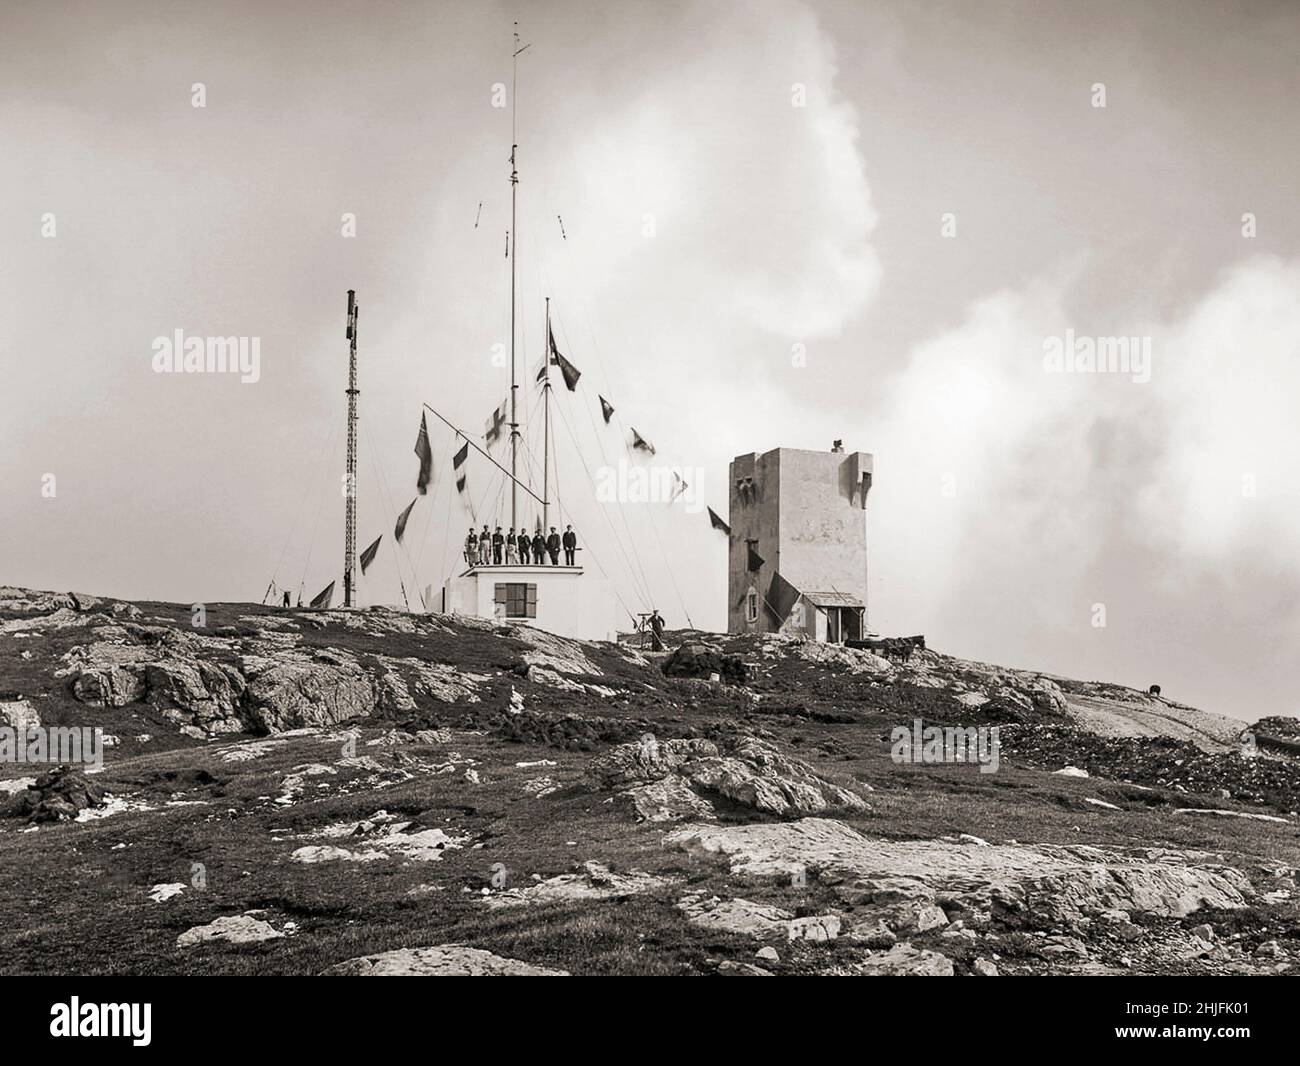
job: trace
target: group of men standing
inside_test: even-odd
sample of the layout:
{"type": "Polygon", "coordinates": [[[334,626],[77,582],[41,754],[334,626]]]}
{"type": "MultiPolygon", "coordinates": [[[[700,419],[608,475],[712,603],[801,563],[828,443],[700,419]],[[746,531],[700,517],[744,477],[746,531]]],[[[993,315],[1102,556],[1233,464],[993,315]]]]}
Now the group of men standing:
{"type": "Polygon", "coordinates": [[[465,557],[469,565],[544,565],[548,555],[551,565],[559,565],[559,555],[563,549],[566,567],[576,565],[577,540],[570,524],[562,536],[553,526],[548,536],[543,537],[540,530],[531,537],[522,527],[517,534],[513,527],[505,535],[499,526],[492,533],[485,523],[480,533],[470,528],[465,544],[465,557]]]}

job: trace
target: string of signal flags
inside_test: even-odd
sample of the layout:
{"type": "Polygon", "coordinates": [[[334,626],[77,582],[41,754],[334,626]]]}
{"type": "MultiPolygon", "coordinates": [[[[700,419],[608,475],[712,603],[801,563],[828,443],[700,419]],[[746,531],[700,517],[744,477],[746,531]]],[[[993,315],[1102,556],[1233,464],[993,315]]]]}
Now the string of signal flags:
{"type": "MultiPolygon", "coordinates": [[[[427,414],[422,412],[414,452],[419,461],[416,483],[416,495],[398,515],[393,531],[393,539],[399,546],[402,542],[412,511],[421,496],[427,495],[428,487],[432,480],[433,456],[427,425],[427,414]]],[[[548,339],[550,365],[557,367],[568,392],[576,393],[582,372],[560,351],[551,330],[548,339]]],[[[508,423],[508,400],[504,400],[493,409],[485,424],[484,441],[489,446],[500,440],[508,423]]],[[[467,440],[453,453],[452,462],[457,492],[468,499],[468,460],[471,443],[467,440]]],[[[634,427],[630,427],[630,449],[652,456],[657,453],[654,444],[634,427]]],[[[359,562],[363,576],[374,561],[383,538],[382,533],[360,553],[359,562]]],[[[610,426],[616,411],[615,405],[602,395],[597,394],[603,424],[610,426]]],[[[705,507],[712,529],[730,535],[730,527],[712,507],[705,507]]],[[[329,607],[336,583],[332,582],[310,602],[312,607],[329,607]]],[[[674,499],[689,486],[675,473],[674,499]]],[[[548,367],[544,363],[536,375],[537,384],[545,380],[548,367]]]]}
{"type": "MultiPolygon", "coordinates": [[[[576,394],[582,371],[559,349],[552,329],[547,336],[549,365],[557,368],[568,392],[576,394]]],[[[430,482],[433,459],[428,436],[426,415],[422,414],[415,449],[420,465],[417,477],[417,493],[424,495],[430,482]]],[[[509,424],[509,402],[507,397],[496,405],[485,422],[484,441],[488,448],[502,439],[509,424]]],[[[458,494],[468,493],[468,460],[471,443],[466,439],[453,455],[452,463],[458,494]]],[[[657,453],[654,444],[634,427],[629,427],[631,449],[652,456],[657,453]]],[[[611,425],[616,409],[610,400],[597,394],[603,424],[611,425]]],[[[731,527],[710,507],[705,507],[712,529],[729,535],[731,527]]],[[[399,544],[406,518],[418,499],[418,494],[403,512],[394,535],[399,544]]],[[[536,383],[544,382],[549,367],[544,363],[535,376],[536,383]]],[[[688,486],[677,478],[682,491],[688,486]]]]}

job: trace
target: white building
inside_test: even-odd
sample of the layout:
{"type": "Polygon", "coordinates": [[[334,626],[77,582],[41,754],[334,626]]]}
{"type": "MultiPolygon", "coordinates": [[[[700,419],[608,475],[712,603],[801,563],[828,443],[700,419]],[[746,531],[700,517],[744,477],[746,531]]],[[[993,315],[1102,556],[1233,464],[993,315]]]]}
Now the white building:
{"type": "Polygon", "coordinates": [[[625,619],[607,581],[597,575],[584,573],[582,566],[564,566],[504,564],[471,566],[448,578],[442,592],[442,612],[522,622],[562,636],[592,640],[615,640],[618,625],[625,619]]]}
{"type": "Polygon", "coordinates": [[[867,502],[873,479],[873,456],[865,452],[846,453],[838,447],[828,452],[783,448],[734,457],[730,472],[730,545],[728,575],[728,628],[730,633],[783,632],[836,643],[867,636],[867,502]]]}

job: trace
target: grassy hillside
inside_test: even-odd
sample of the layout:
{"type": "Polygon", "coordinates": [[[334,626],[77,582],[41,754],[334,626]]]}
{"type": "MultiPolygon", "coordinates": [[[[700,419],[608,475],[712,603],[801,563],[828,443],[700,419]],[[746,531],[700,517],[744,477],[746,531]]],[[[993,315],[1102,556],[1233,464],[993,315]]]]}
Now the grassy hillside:
{"type": "MultiPolygon", "coordinates": [[[[0,601],[0,695],[25,699],[47,725],[98,725],[118,739],[94,780],[110,798],[77,821],[35,823],[16,813],[0,819],[0,973],[317,973],[346,959],[400,948],[459,943],[551,969],[594,974],[717,973],[755,965],[774,973],[860,972],[889,954],[891,941],[843,935],[824,943],[750,934],[693,922],[681,902],[689,896],[743,901],[798,917],[837,914],[846,930],[887,905],[879,880],[855,898],[825,869],[797,879],[734,873],[725,858],[664,843],[673,825],[643,820],[627,792],[594,787],[587,772],[595,758],[642,738],[701,738],[726,754],[750,738],[804,764],[819,781],[862,797],[868,809],[834,812],[834,818],[869,840],[939,843],[968,833],[995,847],[1095,845],[1097,868],[1177,852],[1174,865],[1229,866],[1248,882],[1239,907],[1063,919],[1036,906],[979,910],[940,891],[946,924],[925,929],[894,919],[896,941],[944,957],[959,976],[990,960],[1000,972],[1279,972],[1300,952],[1300,914],[1295,905],[1300,774],[1290,759],[1244,759],[1226,737],[1210,745],[1170,736],[1099,736],[1069,711],[1072,692],[1117,708],[1145,697],[1059,683],[1063,704],[1041,698],[1037,676],[962,664],[929,651],[890,665],[865,654],[818,662],[819,651],[781,641],[717,637],[719,651],[745,660],[745,685],[664,676],[660,660],[614,644],[575,644],[490,624],[369,612],[286,612],[243,604],[207,605],[206,626],[196,630],[188,607],[161,603],[72,605],[10,590],[0,601]],[[341,660],[376,678],[394,671],[409,682],[395,699],[376,681],[375,705],[355,720],[315,722],[284,734],[185,735],[159,691],[120,706],[93,706],[75,695],[77,650],[100,639],[160,647],[157,627],[176,630],[200,660],[236,664],[266,654],[274,639],[311,662],[341,660]],[[928,723],[999,726],[1002,749],[996,774],[968,764],[912,765],[891,760],[890,731],[919,717],[928,723]],[[592,861],[620,877],[644,873],[648,887],[635,893],[534,899],[526,889],[581,872],[592,861]],[[280,934],[260,941],[177,947],[177,936],[224,916],[247,916],[280,934]],[[383,820],[346,831],[382,811],[400,820],[402,846],[440,829],[450,842],[437,857],[390,851],[383,820]],[[420,663],[469,679],[458,698],[439,698],[420,689],[420,663]],[[294,854],[317,847],[341,848],[353,857],[304,862],[294,854]],[[1269,816],[1276,820],[1176,813],[1197,808],[1269,816]],[[161,903],[149,898],[159,884],[184,886],[161,903]],[[1088,778],[1056,774],[1067,764],[1089,771],[1088,778]],[[518,906],[492,905],[523,889],[518,906]],[[767,944],[778,958],[755,956],[767,944]]],[[[803,824],[726,793],[710,792],[712,825],[803,824]]],[[[0,764],[0,781],[34,777],[32,767],[0,764]]]]}

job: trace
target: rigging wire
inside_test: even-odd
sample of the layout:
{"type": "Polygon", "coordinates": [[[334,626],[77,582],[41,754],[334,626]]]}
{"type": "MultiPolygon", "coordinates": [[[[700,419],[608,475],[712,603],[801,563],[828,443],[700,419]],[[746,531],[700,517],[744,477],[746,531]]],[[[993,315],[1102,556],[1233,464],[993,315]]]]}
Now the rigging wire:
{"type": "MultiPolygon", "coordinates": [[[[649,507],[650,519],[650,526],[664,562],[664,566],[687,621],[688,625],[694,628],[690,615],[676,578],[675,572],[659,532],[658,526],[653,507],[649,507]]],[[[598,345],[583,303],[580,299],[575,299],[579,312],[583,316],[588,332],[592,339],[593,353],[596,357],[597,366],[608,388],[608,379],[598,345]]],[[[627,433],[621,417],[616,409],[614,416],[618,421],[621,439],[630,459],[636,461],[627,440],[627,433]]],[[[591,412],[589,403],[584,405],[588,407],[588,412],[594,427],[594,416],[591,412]]],[[[561,322],[561,331],[567,343],[567,334],[561,322]]],[[[542,271],[547,273],[544,261],[542,271]]],[[[599,432],[596,439],[600,440],[599,432]]]]}
{"type": "MultiPolygon", "coordinates": [[[[590,470],[573,434],[572,428],[566,416],[561,415],[564,425],[574,443],[579,459],[587,473],[588,479],[594,482],[590,470]]],[[[615,543],[622,551],[622,546],[618,539],[616,531],[611,520],[603,507],[597,507],[600,513],[610,527],[615,539],[615,543]]],[[[641,602],[642,606],[647,606],[650,602],[639,589],[635,589],[635,581],[633,581],[634,589],[637,597],[641,602]]],[[[628,569],[629,574],[632,574],[631,566],[624,551],[624,562],[628,569]]]]}
{"type": "MultiPolygon", "coordinates": [[[[651,504],[646,507],[650,517],[650,526],[663,556],[668,575],[690,628],[695,629],[677,582],[674,570],[669,560],[658,530],[658,525],[655,515],[656,508],[651,504]]],[[[630,459],[634,459],[631,448],[627,441],[627,433],[621,433],[623,442],[630,459]]],[[[614,417],[619,420],[620,429],[624,429],[622,420],[616,411],[614,417]]]]}
{"type": "MultiPolygon", "coordinates": [[[[654,605],[652,586],[645,569],[628,516],[625,502],[620,500],[616,509],[623,524],[631,551],[631,556],[635,561],[640,575],[646,603],[654,605]]],[[[586,387],[579,381],[578,388],[582,390],[584,401],[579,405],[585,409],[595,439],[606,467],[612,467],[602,434],[595,422],[595,416],[587,394],[586,387]]],[[[606,391],[609,391],[603,360],[600,356],[594,333],[580,301],[575,300],[587,326],[587,332],[591,337],[598,368],[606,382],[606,391]]],[[[568,339],[563,319],[553,311],[552,322],[558,321],[563,339],[571,352],[573,349],[568,339]]],[[[548,284],[550,283],[549,270],[543,258],[541,270],[548,284]]],[[[635,585],[636,573],[628,572],[635,585]]],[[[670,566],[665,553],[664,559],[665,567],[670,566]]],[[[575,448],[580,449],[574,434],[575,448]]],[[[629,553],[623,551],[624,559],[629,553]]],[[[614,531],[616,539],[619,535],[614,531]]],[[[570,433],[573,434],[570,426],[570,433]]]]}

